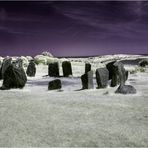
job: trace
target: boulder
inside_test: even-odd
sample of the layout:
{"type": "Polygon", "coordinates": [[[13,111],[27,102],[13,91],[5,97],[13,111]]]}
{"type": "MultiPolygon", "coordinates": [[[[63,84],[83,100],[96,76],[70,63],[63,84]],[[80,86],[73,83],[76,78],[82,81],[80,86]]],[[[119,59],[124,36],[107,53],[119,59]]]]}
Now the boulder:
{"type": "Polygon", "coordinates": [[[98,68],[96,71],[96,81],[99,89],[100,88],[106,88],[108,84],[109,76],[109,70],[108,72],[107,68],[98,68]]]}
{"type": "Polygon", "coordinates": [[[61,80],[59,79],[55,79],[57,80],[50,81],[48,85],[48,90],[52,90],[61,89],[62,87],[61,80]]]}
{"type": "Polygon", "coordinates": [[[72,70],[71,63],[69,61],[66,61],[62,62],[63,75],[64,77],[68,77],[68,76],[72,75],[72,70]]]}
{"type": "Polygon", "coordinates": [[[58,62],[53,62],[55,63],[50,63],[48,66],[48,75],[51,77],[59,77],[59,66],[58,62]]]}
{"type": "Polygon", "coordinates": [[[85,63],[85,73],[89,72],[90,70],[91,72],[91,64],[89,63],[85,63]]]}
{"type": "Polygon", "coordinates": [[[27,76],[34,77],[36,73],[36,66],[33,60],[31,60],[27,68],[26,72],[27,76]]]}
{"type": "Polygon", "coordinates": [[[7,68],[11,65],[12,59],[13,58],[5,58],[3,61],[2,65],[0,69],[0,79],[3,79],[4,74],[7,68]]]}
{"type": "Polygon", "coordinates": [[[93,89],[94,88],[93,79],[93,71],[90,71],[86,73],[81,76],[82,88],[83,89],[93,89]]]}
{"type": "Polygon", "coordinates": [[[126,94],[136,94],[136,90],[133,86],[129,85],[120,85],[115,92],[115,93],[126,94]]]}
{"type": "Polygon", "coordinates": [[[3,79],[3,84],[1,88],[0,89],[4,90],[14,88],[23,88],[25,86],[27,79],[26,75],[23,68],[16,67],[16,66],[12,64],[8,66],[4,73],[3,77],[4,81],[3,79]]]}
{"type": "Polygon", "coordinates": [[[148,59],[144,59],[140,61],[139,64],[141,67],[146,67],[148,64],[148,59]]]}

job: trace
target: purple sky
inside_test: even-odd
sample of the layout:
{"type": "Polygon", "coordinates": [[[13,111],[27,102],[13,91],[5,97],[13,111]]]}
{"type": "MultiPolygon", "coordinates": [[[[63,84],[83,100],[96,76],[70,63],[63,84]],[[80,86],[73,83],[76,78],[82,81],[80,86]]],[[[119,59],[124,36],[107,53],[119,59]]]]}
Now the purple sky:
{"type": "Polygon", "coordinates": [[[44,2],[0,2],[0,56],[13,55],[35,55],[40,53],[44,51],[48,51],[57,56],[84,56],[91,55],[114,54],[120,53],[139,54],[148,54],[148,2],[137,1],[133,2],[125,1],[112,1],[104,2],[106,1],[82,2],[77,1],[73,2],[55,2],[48,1],[44,2]]]}

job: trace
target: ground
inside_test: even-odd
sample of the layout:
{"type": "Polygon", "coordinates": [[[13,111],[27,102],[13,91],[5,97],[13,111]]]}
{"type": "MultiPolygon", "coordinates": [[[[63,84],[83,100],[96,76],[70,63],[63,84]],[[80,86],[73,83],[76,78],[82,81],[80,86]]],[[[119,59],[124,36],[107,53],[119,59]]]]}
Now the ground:
{"type": "MultiPolygon", "coordinates": [[[[27,147],[31,146],[38,147],[52,146],[61,147],[94,147],[98,146],[103,147],[120,147],[128,146],[137,147],[148,147],[148,77],[148,73],[139,73],[131,74],[126,84],[132,84],[137,90],[137,94],[133,95],[127,95],[115,94],[114,92],[117,88],[95,89],[91,90],[75,91],[81,88],[81,82],[79,77],[69,78],[61,78],[63,86],[62,91],[48,91],[48,81],[54,78],[42,77],[42,76],[47,74],[47,66],[38,66],[37,76],[34,78],[28,78],[28,81],[24,89],[20,90],[15,89],[4,91],[0,91],[0,147],[11,146],[15,147],[19,146],[27,147]]],[[[0,81],[1,86],[2,81],[0,81]]]]}

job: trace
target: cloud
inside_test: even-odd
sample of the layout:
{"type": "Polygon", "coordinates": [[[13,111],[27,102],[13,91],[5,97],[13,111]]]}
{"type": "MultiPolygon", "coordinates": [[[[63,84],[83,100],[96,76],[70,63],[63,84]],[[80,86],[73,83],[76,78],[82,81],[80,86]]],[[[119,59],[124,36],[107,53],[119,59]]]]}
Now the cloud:
{"type": "Polygon", "coordinates": [[[96,32],[92,32],[90,33],[92,37],[104,38],[105,39],[110,37],[111,38],[114,36],[119,36],[119,37],[124,39],[125,38],[130,39],[134,38],[135,39],[140,39],[143,35],[145,36],[147,32],[148,34],[147,28],[144,23],[144,19],[142,23],[141,18],[145,12],[144,8],[148,5],[148,3],[140,2],[125,2],[121,1],[123,2],[85,2],[87,3],[81,2],[80,3],[74,2],[56,4],[55,2],[55,8],[61,13],[67,17],[76,21],[77,23],[90,26],[96,28],[96,32]]]}

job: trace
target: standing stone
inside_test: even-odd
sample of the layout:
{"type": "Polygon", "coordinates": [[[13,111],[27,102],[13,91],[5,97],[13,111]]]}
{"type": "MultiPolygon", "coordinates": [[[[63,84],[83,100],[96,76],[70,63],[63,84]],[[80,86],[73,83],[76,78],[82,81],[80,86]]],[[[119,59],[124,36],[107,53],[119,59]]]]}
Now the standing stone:
{"type": "Polygon", "coordinates": [[[68,61],[64,61],[62,64],[63,71],[63,75],[64,77],[68,77],[68,76],[72,75],[72,70],[71,63],[68,61]]]}
{"type": "Polygon", "coordinates": [[[109,74],[109,80],[111,80],[114,74],[113,64],[117,61],[115,61],[108,63],[106,66],[107,70],[108,68],[109,74]]]}
{"type": "Polygon", "coordinates": [[[85,63],[85,73],[89,72],[90,70],[91,72],[91,64],[89,63],[85,63]]]}
{"type": "Polygon", "coordinates": [[[11,65],[12,59],[13,58],[5,58],[3,61],[0,71],[0,79],[3,79],[4,75],[5,72],[7,68],[11,65]]]}
{"type": "Polygon", "coordinates": [[[48,66],[48,75],[51,77],[59,77],[59,66],[58,62],[54,62],[56,63],[50,63],[48,66]]]}
{"type": "Polygon", "coordinates": [[[111,87],[114,87],[118,85],[120,80],[119,79],[119,75],[116,71],[116,67],[113,65],[117,62],[115,61],[111,62],[106,65],[107,70],[108,68],[109,74],[109,80],[111,80],[111,87]]]}
{"type": "Polygon", "coordinates": [[[0,71],[0,81],[2,78],[2,66],[1,64],[0,71]]]}
{"type": "Polygon", "coordinates": [[[126,94],[135,94],[136,92],[136,90],[133,86],[129,85],[120,85],[115,92],[115,93],[126,94]]]}
{"type": "Polygon", "coordinates": [[[23,88],[25,86],[27,79],[26,75],[23,68],[16,67],[16,66],[12,64],[8,66],[4,73],[3,78],[3,84],[1,88],[0,89],[3,90],[14,88],[23,88]]]}
{"type": "Polygon", "coordinates": [[[126,80],[126,71],[123,64],[120,62],[116,62],[113,64],[116,75],[120,76],[119,77],[119,83],[120,85],[124,85],[126,80]]]}
{"type": "Polygon", "coordinates": [[[113,62],[107,64],[106,66],[109,72],[109,79],[111,79],[111,87],[114,87],[118,85],[119,84],[125,85],[124,84],[126,80],[126,72],[122,63],[121,62],[117,62],[113,61],[113,62]]]}
{"type": "Polygon", "coordinates": [[[34,77],[36,73],[36,66],[33,60],[31,60],[28,66],[26,71],[27,75],[27,76],[34,77]]]}
{"type": "Polygon", "coordinates": [[[86,73],[81,76],[82,85],[82,89],[93,89],[94,88],[93,79],[93,71],[90,71],[86,73]]]}
{"type": "Polygon", "coordinates": [[[59,79],[55,79],[57,80],[50,81],[48,85],[48,90],[50,90],[61,89],[62,87],[61,80],[59,79]]]}
{"type": "Polygon", "coordinates": [[[109,70],[108,72],[107,68],[98,68],[96,71],[96,79],[98,87],[99,88],[106,88],[108,84],[109,76],[109,70]]]}

